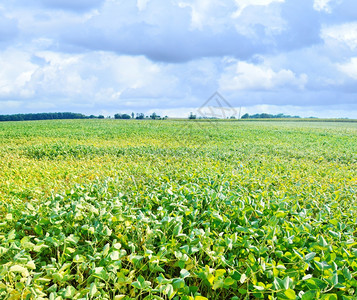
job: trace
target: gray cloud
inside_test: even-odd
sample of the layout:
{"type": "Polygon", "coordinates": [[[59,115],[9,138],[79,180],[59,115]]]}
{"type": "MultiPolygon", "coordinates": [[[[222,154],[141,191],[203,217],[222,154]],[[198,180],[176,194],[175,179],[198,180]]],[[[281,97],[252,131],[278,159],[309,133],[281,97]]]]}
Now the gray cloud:
{"type": "Polygon", "coordinates": [[[76,12],[82,12],[98,7],[103,4],[106,0],[17,0],[20,4],[28,6],[38,6],[40,5],[45,8],[65,10],[76,12]]]}
{"type": "Polygon", "coordinates": [[[297,1],[293,0],[287,0],[285,3],[281,4],[282,14],[283,19],[286,20],[286,27],[282,34],[277,37],[276,41],[278,45],[276,49],[281,51],[285,50],[294,50],[314,45],[322,42],[320,35],[321,24],[320,19],[320,13],[313,9],[313,5],[311,0],[301,0],[297,1]]]}
{"type": "MultiPolygon", "coordinates": [[[[277,10],[281,10],[281,17],[285,19],[285,24],[280,33],[271,34],[269,24],[249,23],[249,18],[243,14],[262,13],[267,12],[261,6],[254,6],[242,11],[242,15],[236,19],[232,19],[228,14],[216,23],[225,22],[224,28],[203,25],[199,28],[192,28],[191,17],[191,12],[188,8],[173,7],[171,3],[166,3],[168,17],[160,15],[154,22],[144,13],[135,10],[127,4],[122,4],[115,9],[122,8],[122,12],[118,12],[118,20],[122,17],[123,11],[127,10],[133,13],[132,20],[123,23],[114,21],[110,26],[103,22],[106,12],[75,28],[71,28],[62,34],[63,42],[83,49],[113,51],[119,54],[144,55],[153,61],[174,62],[182,62],[204,57],[212,57],[231,56],[246,60],[257,54],[275,53],[280,51],[297,49],[310,46],[321,42],[320,33],[319,13],[314,9],[310,0],[270,4],[277,10]],[[236,26],[242,19],[243,29],[239,30],[236,26]],[[244,33],[245,29],[249,29],[250,34],[244,33]]],[[[234,13],[235,4],[228,1],[224,11],[234,13]]],[[[146,14],[150,14],[153,8],[148,7],[146,14]]]]}
{"type": "Polygon", "coordinates": [[[144,55],[153,61],[170,62],[176,63],[183,62],[204,57],[234,56],[243,59],[248,59],[253,54],[257,52],[265,52],[266,49],[259,50],[260,46],[255,42],[231,29],[216,35],[210,32],[186,31],[178,28],[174,33],[167,32],[158,27],[145,24],[139,24],[127,27],[126,26],[115,32],[108,34],[103,33],[99,31],[87,29],[84,26],[76,31],[67,33],[63,38],[66,43],[70,44],[90,50],[96,50],[113,51],[122,55],[144,55]]]}

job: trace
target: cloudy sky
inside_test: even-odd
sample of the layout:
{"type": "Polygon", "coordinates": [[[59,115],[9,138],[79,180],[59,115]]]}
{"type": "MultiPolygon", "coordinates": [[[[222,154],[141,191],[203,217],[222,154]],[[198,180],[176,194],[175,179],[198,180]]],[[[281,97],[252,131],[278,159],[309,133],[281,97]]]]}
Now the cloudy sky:
{"type": "Polygon", "coordinates": [[[0,2],[0,114],[67,111],[111,115],[118,112],[156,112],[171,116],[184,116],[198,108],[215,92],[219,91],[231,106],[242,109],[242,113],[284,113],[305,116],[357,118],[357,0],[74,0],[12,0],[0,2]]]}

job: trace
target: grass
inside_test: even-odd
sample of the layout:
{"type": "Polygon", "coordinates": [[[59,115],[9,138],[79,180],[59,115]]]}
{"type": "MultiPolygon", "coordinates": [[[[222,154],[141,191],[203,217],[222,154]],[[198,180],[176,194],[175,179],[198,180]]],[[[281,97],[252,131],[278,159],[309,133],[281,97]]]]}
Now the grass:
{"type": "Polygon", "coordinates": [[[0,123],[0,299],[7,299],[265,299],[355,299],[357,284],[357,205],[356,201],[357,183],[357,124],[324,122],[238,122],[85,120],[63,121],[14,122],[0,123]]]}

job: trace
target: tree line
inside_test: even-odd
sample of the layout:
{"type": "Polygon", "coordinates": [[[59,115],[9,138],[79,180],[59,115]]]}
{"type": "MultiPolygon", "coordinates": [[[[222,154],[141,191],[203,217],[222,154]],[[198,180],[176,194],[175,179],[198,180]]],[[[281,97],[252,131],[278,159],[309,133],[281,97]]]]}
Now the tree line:
{"type": "Polygon", "coordinates": [[[264,113],[258,114],[250,115],[247,113],[240,118],[245,119],[272,119],[289,118],[300,118],[300,116],[295,116],[285,115],[281,113],[276,115],[264,113]]]}
{"type": "MultiPolygon", "coordinates": [[[[83,114],[79,113],[65,112],[57,112],[53,113],[36,113],[20,114],[4,115],[0,115],[0,121],[24,121],[41,120],[64,119],[102,119],[106,118],[102,115],[97,116],[93,115],[87,116],[83,114]]],[[[166,116],[162,117],[154,112],[150,115],[146,115],[143,113],[134,113],[129,114],[122,114],[118,113],[114,115],[114,119],[135,119],[140,120],[144,119],[163,120],[169,118],[166,116]]],[[[272,119],[295,118],[300,118],[300,116],[293,116],[281,114],[274,115],[265,113],[250,115],[247,113],[240,118],[245,119],[272,119]]],[[[195,119],[198,117],[191,112],[188,119],[195,119]]],[[[230,119],[236,119],[233,115],[230,119]]],[[[200,119],[205,117],[199,117],[200,119]]]]}
{"type": "Polygon", "coordinates": [[[53,113],[34,113],[20,114],[4,115],[0,115],[0,121],[23,121],[42,120],[63,119],[86,119],[99,118],[103,118],[105,117],[101,115],[97,116],[92,115],[88,116],[85,115],[80,113],[64,112],[57,112],[53,113]]]}
{"type": "MultiPolygon", "coordinates": [[[[56,112],[54,113],[36,113],[18,114],[4,115],[0,115],[0,121],[25,121],[44,120],[67,119],[102,119],[106,118],[102,115],[97,116],[93,115],[88,116],[80,113],[64,112],[56,112]]],[[[145,116],[145,113],[137,113],[135,116],[134,111],[131,115],[127,114],[122,114],[118,113],[114,115],[114,119],[135,119],[139,120],[144,119],[151,119],[158,120],[167,119],[168,116],[162,117],[154,112],[150,115],[145,116]]]]}
{"type": "Polygon", "coordinates": [[[149,116],[145,116],[144,113],[137,113],[135,116],[134,111],[131,115],[127,114],[122,114],[118,113],[114,115],[114,118],[117,119],[135,119],[139,120],[146,119],[161,120],[168,119],[168,116],[162,117],[154,112],[150,115],[149,116]]]}

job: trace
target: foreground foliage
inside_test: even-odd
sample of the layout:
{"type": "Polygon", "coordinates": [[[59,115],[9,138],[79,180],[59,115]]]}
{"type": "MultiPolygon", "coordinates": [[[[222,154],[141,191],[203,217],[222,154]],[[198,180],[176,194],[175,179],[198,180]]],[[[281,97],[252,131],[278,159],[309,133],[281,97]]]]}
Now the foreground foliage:
{"type": "Polygon", "coordinates": [[[355,299],[357,284],[357,204],[356,200],[357,182],[356,161],[357,157],[356,124],[299,123],[173,122],[86,120],[13,124],[1,124],[0,217],[0,299],[217,299],[355,299]]]}

